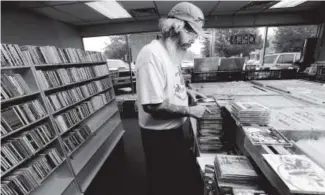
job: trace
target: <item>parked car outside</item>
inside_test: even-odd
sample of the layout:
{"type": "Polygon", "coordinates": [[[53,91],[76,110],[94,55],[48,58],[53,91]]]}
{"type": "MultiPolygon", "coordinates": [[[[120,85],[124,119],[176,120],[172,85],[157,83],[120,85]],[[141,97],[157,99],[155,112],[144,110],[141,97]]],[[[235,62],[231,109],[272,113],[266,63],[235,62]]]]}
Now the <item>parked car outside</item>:
{"type": "Polygon", "coordinates": [[[300,57],[301,53],[297,52],[293,52],[291,53],[278,53],[265,55],[264,59],[264,63],[262,67],[260,68],[273,70],[292,69],[297,69],[300,67],[296,65],[293,64],[300,59],[300,57]]]}
{"type": "MultiPolygon", "coordinates": [[[[115,88],[130,87],[131,87],[131,81],[130,76],[129,65],[125,62],[123,60],[117,59],[107,59],[107,63],[113,80],[113,84],[115,88]]],[[[135,66],[132,62],[131,64],[131,67],[132,81],[135,85],[136,80],[135,71],[135,66]]]]}

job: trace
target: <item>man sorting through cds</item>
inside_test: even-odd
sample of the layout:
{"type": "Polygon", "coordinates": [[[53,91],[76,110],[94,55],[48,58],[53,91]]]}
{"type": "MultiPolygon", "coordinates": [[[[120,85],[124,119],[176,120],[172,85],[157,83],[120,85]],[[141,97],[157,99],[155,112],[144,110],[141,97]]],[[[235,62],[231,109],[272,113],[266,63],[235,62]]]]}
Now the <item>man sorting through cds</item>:
{"type": "Polygon", "coordinates": [[[197,92],[186,89],[181,70],[181,62],[188,48],[192,45],[199,35],[203,35],[203,30],[204,16],[201,10],[193,4],[186,2],[182,2],[174,6],[170,11],[167,18],[160,19],[159,24],[159,29],[161,34],[159,40],[154,40],[149,44],[143,47],[139,53],[136,62],[136,77],[137,96],[139,115],[139,120],[146,159],[149,190],[149,195],[156,194],[166,195],[179,194],[187,194],[188,185],[187,180],[189,171],[185,168],[187,161],[185,161],[186,155],[189,151],[185,146],[182,127],[188,117],[201,118],[207,108],[200,106],[188,107],[188,94],[192,97],[203,96],[197,92]]]}

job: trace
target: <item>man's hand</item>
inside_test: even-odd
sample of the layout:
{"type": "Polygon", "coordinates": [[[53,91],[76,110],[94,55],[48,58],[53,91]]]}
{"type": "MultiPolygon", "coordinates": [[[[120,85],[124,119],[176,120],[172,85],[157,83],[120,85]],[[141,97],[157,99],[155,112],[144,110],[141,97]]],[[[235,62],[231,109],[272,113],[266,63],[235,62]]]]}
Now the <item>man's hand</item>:
{"type": "Polygon", "coordinates": [[[189,114],[190,116],[198,119],[202,118],[205,111],[206,111],[206,107],[204,106],[196,105],[198,106],[189,107],[189,114]]]}
{"type": "Polygon", "coordinates": [[[188,94],[193,100],[195,103],[197,101],[197,97],[206,98],[207,98],[207,96],[203,94],[193,90],[189,89],[187,89],[187,92],[188,94]]]}

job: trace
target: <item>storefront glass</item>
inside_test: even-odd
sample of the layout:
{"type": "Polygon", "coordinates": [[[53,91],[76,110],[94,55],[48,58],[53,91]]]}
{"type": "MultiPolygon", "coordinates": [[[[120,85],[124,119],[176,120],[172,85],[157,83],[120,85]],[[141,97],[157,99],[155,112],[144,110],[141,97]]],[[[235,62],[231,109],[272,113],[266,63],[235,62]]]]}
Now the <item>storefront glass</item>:
{"type": "Polygon", "coordinates": [[[282,67],[281,64],[286,64],[285,69],[289,65],[294,63],[300,60],[301,53],[305,39],[317,36],[317,25],[301,25],[297,26],[290,26],[272,27],[268,27],[267,36],[267,44],[265,50],[264,62],[264,66],[273,69],[278,69],[282,67]]]}

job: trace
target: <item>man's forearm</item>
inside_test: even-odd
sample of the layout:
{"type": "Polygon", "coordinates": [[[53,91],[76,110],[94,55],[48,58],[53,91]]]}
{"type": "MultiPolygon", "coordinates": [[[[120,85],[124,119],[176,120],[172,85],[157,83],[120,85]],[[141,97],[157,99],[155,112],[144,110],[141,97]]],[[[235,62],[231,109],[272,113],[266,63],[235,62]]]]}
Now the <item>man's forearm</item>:
{"type": "Polygon", "coordinates": [[[168,103],[166,100],[165,102],[164,102],[160,104],[154,104],[144,105],[143,107],[145,112],[146,112],[152,115],[152,117],[159,119],[171,119],[176,118],[185,117],[190,115],[189,108],[188,106],[180,106],[168,103]]]}

